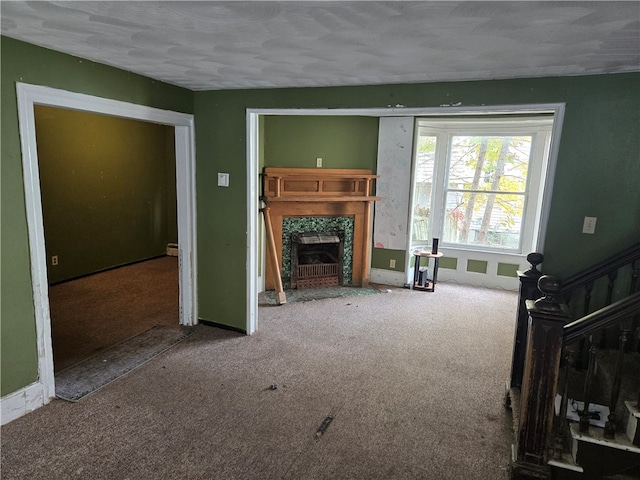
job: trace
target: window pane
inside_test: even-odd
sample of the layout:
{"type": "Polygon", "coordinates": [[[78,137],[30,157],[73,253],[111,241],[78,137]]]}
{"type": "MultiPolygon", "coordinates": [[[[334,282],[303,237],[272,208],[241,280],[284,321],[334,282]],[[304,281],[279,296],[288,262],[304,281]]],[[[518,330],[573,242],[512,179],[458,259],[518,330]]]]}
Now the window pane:
{"type": "Polygon", "coordinates": [[[448,243],[518,249],[520,244],[521,227],[525,198],[524,194],[507,194],[479,193],[459,191],[450,191],[447,195],[446,202],[443,240],[448,243]]]}
{"type": "Polygon", "coordinates": [[[452,137],[451,143],[449,171],[449,189],[515,192],[525,192],[532,138],[531,136],[469,136],[457,135],[452,137]]]}
{"type": "Polygon", "coordinates": [[[436,145],[436,137],[420,135],[418,141],[414,182],[412,227],[412,249],[419,248],[428,244],[429,221],[431,217],[431,200],[435,159],[436,145]]]}

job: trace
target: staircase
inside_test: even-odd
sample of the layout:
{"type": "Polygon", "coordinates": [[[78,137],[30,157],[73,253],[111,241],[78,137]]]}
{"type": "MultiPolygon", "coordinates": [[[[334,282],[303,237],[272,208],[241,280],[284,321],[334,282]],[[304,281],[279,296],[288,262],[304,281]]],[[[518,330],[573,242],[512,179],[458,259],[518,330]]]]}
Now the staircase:
{"type": "Polygon", "coordinates": [[[638,277],[640,272],[640,243],[586,270],[563,281],[542,274],[537,268],[543,258],[541,254],[529,254],[528,259],[532,266],[529,271],[520,274],[520,301],[515,332],[511,379],[508,384],[507,405],[514,413],[515,444],[513,448],[512,479],[605,480],[640,479],[640,297],[638,277]]]}
{"type": "MultiPolygon", "coordinates": [[[[577,479],[640,479],[640,411],[637,407],[637,401],[627,400],[619,403],[614,414],[620,420],[615,430],[614,438],[607,438],[603,424],[607,421],[610,402],[610,395],[614,385],[617,352],[606,350],[598,352],[592,380],[591,405],[588,410],[600,413],[600,426],[590,424],[587,432],[581,432],[579,418],[582,405],[578,399],[582,399],[584,386],[587,379],[587,373],[566,365],[558,384],[563,385],[565,375],[569,374],[567,393],[567,415],[572,419],[561,425],[559,408],[555,407],[554,453],[548,463],[551,468],[551,478],[568,480],[577,479]]],[[[640,382],[637,377],[640,373],[640,359],[638,354],[626,353],[622,371],[627,372],[619,394],[619,398],[633,398],[633,392],[640,392],[640,382]]]]}

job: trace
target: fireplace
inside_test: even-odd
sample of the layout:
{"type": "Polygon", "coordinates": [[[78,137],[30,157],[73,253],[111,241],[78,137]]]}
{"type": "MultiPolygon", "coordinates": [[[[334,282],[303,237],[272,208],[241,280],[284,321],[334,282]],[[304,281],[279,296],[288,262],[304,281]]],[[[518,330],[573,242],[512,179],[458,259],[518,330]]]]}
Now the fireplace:
{"type": "Polygon", "coordinates": [[[332,232],[315,232],[293,233],[291,237],[291,288],[302,289],[343,285],[344,246],[344,231],[334,231],[332,232]]]}
{"type": "Polygon", "coordinates": [[[359,169],[321,169],[266,167],[263,173],[263,192],[265,224],[269,218],[267,229],[267,260],[265,266],[265,289],[300,288],[334,285],[367,286],[369,275],[369,257],[371,250],[371,205],[379,198],[371,194],[372,182],[378,177],[369,170],[359,169]],[[303,241],[292,241],[294,233],[303,234],[303,241]],[[298,258],[298,250],[305,253],[301,262],[298,258]],[[304,250],[313,250],[308,256],[304,250]],[[293,248],[297,248],[296,254],[292,255],[293,248]],[[339,237],[337,242],[331,237],[339,237]]]}

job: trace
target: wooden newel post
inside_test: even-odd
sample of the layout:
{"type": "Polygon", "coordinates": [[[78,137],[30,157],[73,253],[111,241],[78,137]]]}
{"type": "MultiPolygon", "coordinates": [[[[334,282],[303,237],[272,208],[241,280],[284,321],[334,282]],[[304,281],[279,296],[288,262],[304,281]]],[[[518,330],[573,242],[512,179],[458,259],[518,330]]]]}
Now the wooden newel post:
{"type": "Polygon", "coordinates": [[[551,432],[554,414],[554,404],[557,388],[563,340],[563,328],[570,318],[566,305],[559,304],[553,296],[560,291],[561,284],[559,280],[550,276],[541,276],[538,282],[538,287],[545,296],[535,301],[531,300],[526,301],[529,316],[527,342],[521,394],[520,417],[517,442],[516,457],[513,467],[514,479],[534,479],[550,478],[550,471],[547,464],[549,447],[551,446],[551,432]]]}
{"type": "Polygon", "coordinates": [[[527,256],[527,260],[530,264],[531,268],[524,272],[517,271],[520,283],[519,292],[519,299],[515,329],[510,384],[510,388],[520,388],[522,385],[522,379],[524,367],[527,340],[528,322],[528,313],[526,305],[526,300],[535,300],[543,296],[538,288],[538,281],[542,274],[536,267],[543,262],[543,255],[540,253],[531,253],[527,256]]]}

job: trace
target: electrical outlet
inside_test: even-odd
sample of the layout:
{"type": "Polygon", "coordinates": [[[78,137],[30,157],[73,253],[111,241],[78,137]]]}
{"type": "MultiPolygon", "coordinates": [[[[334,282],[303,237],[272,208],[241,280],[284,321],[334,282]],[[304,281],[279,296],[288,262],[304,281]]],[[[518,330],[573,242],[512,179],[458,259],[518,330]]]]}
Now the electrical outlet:
{"type": "Polygon", "coordinates": [[[317,168],[321,168],[322,167],[322,163],[323,159],[321,157],[317,157],[316,160],[316,166],[317,168]]]}
{"type": "Polygon", "coordinates": [[[584,217],[584,220],[582,233],[589,234],[594,234],[595,232],[596,223],[597,219],[596,217],[584,217]]]}
{"type": "Polygon", "coordinates": [[[55,255],[51,257],[51,265],[53,266],[57,266],[59,262],[58,256],[56,255],[55,255]]]}
{"type": "Polygon", "coordinates": [[[395,268],[396,266],[396,260],[394,259],[390,259],[389,267],[391,268],[395,268]]]}
{"type": "Polygon", "coordinates": [[[218,186],[225,187],[229,187],[229,174],[227,173],[218,173],[218,186]]]}

